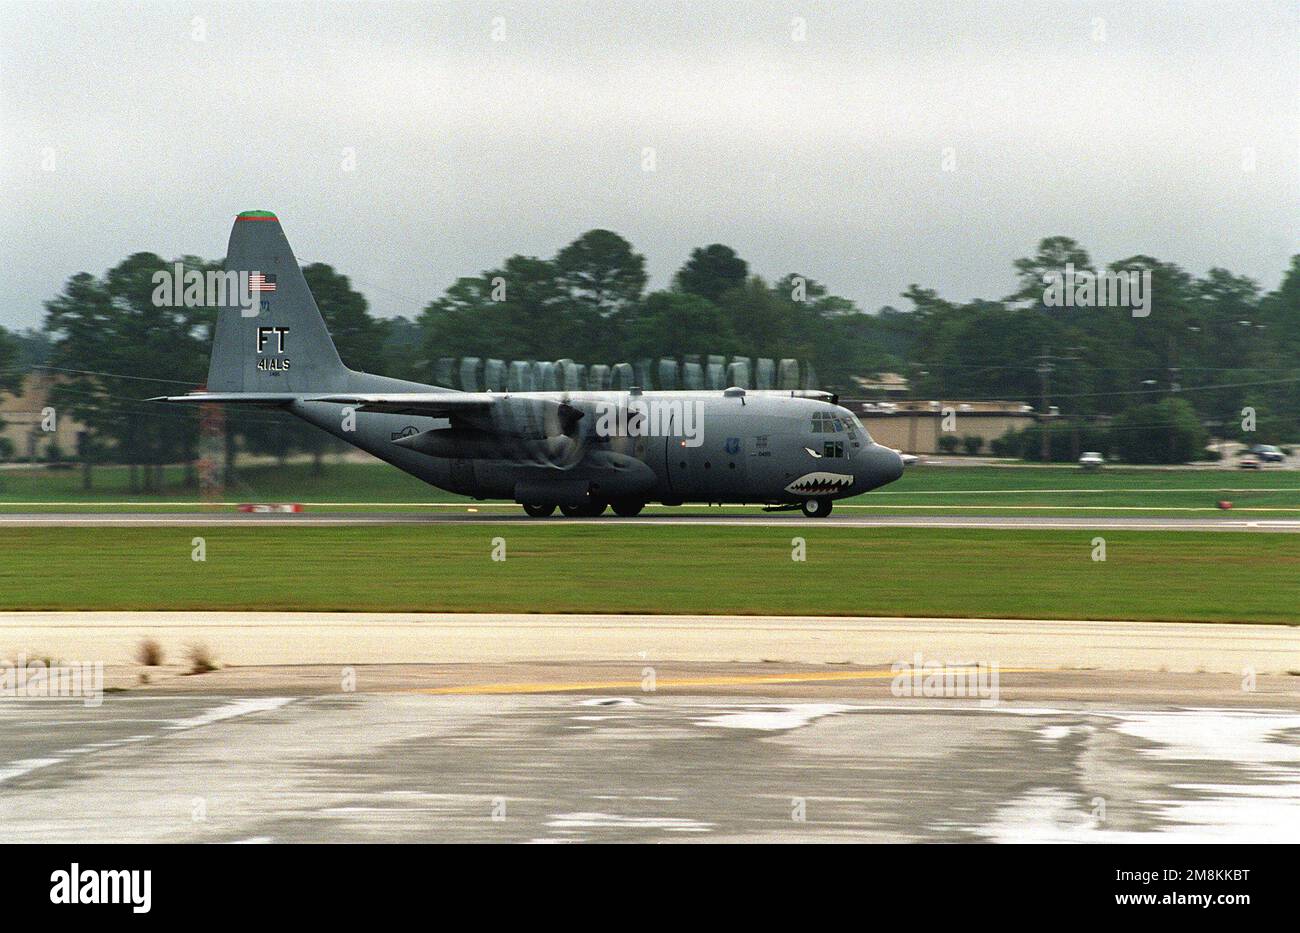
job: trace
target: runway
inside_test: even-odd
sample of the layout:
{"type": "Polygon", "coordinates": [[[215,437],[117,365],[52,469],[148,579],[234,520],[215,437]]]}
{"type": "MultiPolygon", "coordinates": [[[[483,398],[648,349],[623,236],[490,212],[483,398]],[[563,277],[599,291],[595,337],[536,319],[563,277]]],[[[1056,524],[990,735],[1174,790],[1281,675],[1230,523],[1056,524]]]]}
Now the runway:
{"type": "Polygon", "coordinates": [[[0,702],[0,842],[574,842],[775,841],[1292,842],[1300,833],[1300,712],[1294,709],[1197,707],[1135,704],[1122,697],[1085,705],[980,704],[974,700],[905,698],[801,700],[658,695],[446,696],[338,693],[318,696],[109,696],[99,709],[54,700],[0,702]]]}
{"type": "Polygon", "coordinates": [[[425,514],[419,513],[290,513],[177,512],[166,513],[0,513],[0,527],[135,527],[290,526],[481,525],[524,524],[533,527],[599,525],[604,527],[657,525],[726,527],[841,528],[907,528],[1104,531],[1130,530],[1300,533],[1300,519],[1258,519],[1118,516],[1096,517],[929,515],[925,516],[834,514],[820,519],[806,519],[799,512],[721,515],[648,515],[625,519],[610,515],[589,519],[565,518],[532,519],[520,513],[425,514]]]}

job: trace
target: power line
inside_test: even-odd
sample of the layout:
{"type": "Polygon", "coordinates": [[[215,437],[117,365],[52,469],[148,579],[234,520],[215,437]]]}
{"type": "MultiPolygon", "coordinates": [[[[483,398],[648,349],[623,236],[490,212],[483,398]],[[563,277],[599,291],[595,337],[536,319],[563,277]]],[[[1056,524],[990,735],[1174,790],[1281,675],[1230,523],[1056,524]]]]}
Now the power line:
{"type": "MultiPolygon", "coordinates": [[[[1300,376],[1293,378],[1274,380],[1266,380],[1247,382],[1213,384],[1201,386],[1181,386],[1180,393],[1199,391],[1212,391],[1222,389],[1294,384],[1300,382],[1300,376]]],[[[1167,394],[1169,390],[1160,388],[1121,390],[1074,393],[1055,393],[1053,397],[1059,400],[1092,397],[1167,394]]],[[[1007,401],[1006,395],[999,396],[970,398],[965,396],[960,401],[982,402],[1007,401]]]]}
{"type": "Polygon", "coordinates": [[[169,384],[195,386],[197,382],[191,381],[146,377],[106,372],[66,368],[40,364],[32,364],[28,370],[38,369],[77,374],[101,376],[109,378],[129,380],[157,382],[169,384]]]}

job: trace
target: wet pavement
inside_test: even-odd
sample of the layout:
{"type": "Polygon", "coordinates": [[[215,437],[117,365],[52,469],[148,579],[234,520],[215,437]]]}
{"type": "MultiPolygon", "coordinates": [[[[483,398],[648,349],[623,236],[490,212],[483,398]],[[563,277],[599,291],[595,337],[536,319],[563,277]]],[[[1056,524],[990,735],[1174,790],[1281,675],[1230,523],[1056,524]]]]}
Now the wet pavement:
{"type": "Polygon", "coordinates": [[[419,841],[575,842],[580,841],[1293,841],[1300,836],[1300,713],[1293,709],[1219,708],[1096,702],[1052,704],[916,698],[856,699],[584,694],[438,696],[372,693],[304,696],[107,695],[98,708],[71,701],[5,699],[0,705],[0,841],[192,841],[196,842],[419,841]]]}

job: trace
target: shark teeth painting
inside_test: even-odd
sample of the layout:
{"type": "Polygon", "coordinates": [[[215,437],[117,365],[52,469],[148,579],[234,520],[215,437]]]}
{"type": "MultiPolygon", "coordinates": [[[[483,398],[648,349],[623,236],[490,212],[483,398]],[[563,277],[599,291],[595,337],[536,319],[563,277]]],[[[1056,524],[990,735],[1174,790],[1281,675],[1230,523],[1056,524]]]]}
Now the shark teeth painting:
{"type": "Polygon", "coordinates": [[[824,496],[847,490],[852,484],[854,480],[853,476],[845,474],[818,471],[805,474],[785,487],[787,492],[803,496],[824,496]]]}

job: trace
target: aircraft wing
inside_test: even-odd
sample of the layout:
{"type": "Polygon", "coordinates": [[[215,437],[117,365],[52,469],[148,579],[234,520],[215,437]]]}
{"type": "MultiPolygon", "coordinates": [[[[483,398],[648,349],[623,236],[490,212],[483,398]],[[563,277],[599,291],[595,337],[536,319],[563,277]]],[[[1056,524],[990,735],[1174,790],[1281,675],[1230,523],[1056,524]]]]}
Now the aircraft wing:
{"type": "Polygon", "coordinates": [[[493,405],[507,397],[488,393],[412,393],[315,395],[299,393],[257,393],[235,392],[226,393],[192,392],[179,396],[167,396],[152,398],[148,401],[202,404],[202,403],[277,406],[297,401],[325,402],[356,406],[357,410],[399,414],[448,417],[454,414],[469,414],[489,411],[493,405]]]}
{"type": "Polygon", "coordinates": [[[499,433],[543,436],[571,432],[584,413],[565,402],[549,399],[485,392],[446,392],[442,393],[381,393],[335,394],[303,397],[302,401],[352,405],[359,411],[440,418],[462,418],[485,430],[499,433]]]}

